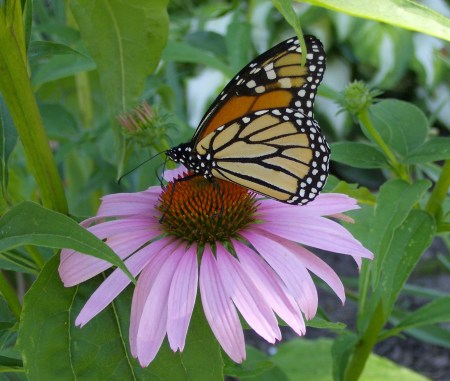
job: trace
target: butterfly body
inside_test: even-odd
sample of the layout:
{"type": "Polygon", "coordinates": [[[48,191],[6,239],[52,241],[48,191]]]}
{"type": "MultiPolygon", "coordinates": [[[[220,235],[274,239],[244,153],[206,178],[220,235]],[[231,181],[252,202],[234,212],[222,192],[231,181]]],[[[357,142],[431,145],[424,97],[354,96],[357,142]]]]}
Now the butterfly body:
{"type": "Polygon", "coordinates": [[[300,66],[301,50],[297,39],[291,38],[264,53],[246,66],[225,88],[206,113],[191,141],[180,145],[166,152],[167,156],[174,161],[183,164],[197,175],[203,176],[208,179],[217,178],[233,182],[280,201],[292,204],[305,204],[316,197],[325,184],[328,175],[329,159],[329,147],[313,115],[314,98],[325,69],[325,55],[321,42],[312,36],[305,36],[308,52],[305,66],[300,66]]]}

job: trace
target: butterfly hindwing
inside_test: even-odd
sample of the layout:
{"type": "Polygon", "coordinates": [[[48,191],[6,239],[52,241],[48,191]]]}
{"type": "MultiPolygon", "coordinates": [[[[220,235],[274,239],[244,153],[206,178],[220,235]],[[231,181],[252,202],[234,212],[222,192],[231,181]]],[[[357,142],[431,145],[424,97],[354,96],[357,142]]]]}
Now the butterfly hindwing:
{"type": "Polygon", "coordinates": [[[325,184],[328,175],[329,159],[329,148],[314,117],[313,110],[315,96],[325,70],[325,53],[321,42],[313,36],[304,36],[307,48],[306,65],[301,66],[302,52],[297,38],[288,39],[259,56],[240,71],[229,83],[207,111],[191,141],[170,149],[166,153],[169,158],[184,165],[196,175],[200,175],[208,179],[216,178],[233,182],[259,193],[286,203],[295,204],[305,204],[313,200],[319,193],[325,184]]]}
{"type": "Polygon", "coordinates": [[[306,63],[303,67],[300,63],[302,55],[298,39],[293,37],[281,43],[259,56],[240,71],[229,83],[213,103],[203,118],[192,141],[197,142],[220,126],[228,122],[256,111],[271,108],[290,108],[295,109],[309,117],[313,117],[313,107],[315,96],[325,70],[325,53],[321,42],[313,36],[304,36],[307,48],[306,63]]]}
{"type": "Polygon", "coordinates": [[[204,156],[211,154],[214,163],[211,172],[214,177],[230,181],[244,186],[257,192],[284,202],[295,204],[303,204],[315,198],[324,185],[327,177],[329,158],[329,148],[315,120],[294,109],[288,108],[281,108],[256,111],[222,126],[209,134],[199,141],[195,147],[197,153],[204,156]]]}

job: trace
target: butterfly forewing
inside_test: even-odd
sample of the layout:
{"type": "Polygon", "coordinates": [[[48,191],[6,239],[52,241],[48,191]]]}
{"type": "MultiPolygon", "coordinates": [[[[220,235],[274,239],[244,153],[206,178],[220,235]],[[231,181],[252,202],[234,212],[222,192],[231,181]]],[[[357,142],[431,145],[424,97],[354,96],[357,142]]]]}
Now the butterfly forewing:
{"type": "Polygon", "coordinates": [[[313,106],[317,88],[321,81],[325,70],[325,54],[321,42],[313,36],[305,36],[307,50],[305,66],[301,66],[301,49],[297,38],[291,38],[279,44],[258,57],[241,70],[230,82],[220,94],[204,116],[192,141],[197,142],[220,126],[256,111],[274,108],[290,108],[295,109],[309,117],[313,117],[313,106]]]}
{"type": "Polygon", "coordinates": [[[315,120],[292,108],[281,108],[278,109],[259,110],[222,126],[199,141],[194,150],[201,155],[212,154],[214,163],[211,173],[215,177],[237,183],[264,195],[284,202],[296,204],[304,204],[315,198],[323,187],[328,174],[329,148],[315,120]]]}
{"type": "Polygon", "coordinates": [[[329,155],[329,148],[314,117],[313,110],[315,96],[325,70],[325,54],[321,42],[313,36],[304,36],[307,48],[306,65],[301,65],[302,52],[297,39],[291,38],[281,43],[250,62],[225,88],[206,113],[190,143],[183,144],[168,151],[167,155],[173,160],[185,164],[194,174],[203,176],[208,179],[217,178],[233,182],[272,198],[291,204],[305,204],[315,198],[324,186],[328,175],[329,155]]]}

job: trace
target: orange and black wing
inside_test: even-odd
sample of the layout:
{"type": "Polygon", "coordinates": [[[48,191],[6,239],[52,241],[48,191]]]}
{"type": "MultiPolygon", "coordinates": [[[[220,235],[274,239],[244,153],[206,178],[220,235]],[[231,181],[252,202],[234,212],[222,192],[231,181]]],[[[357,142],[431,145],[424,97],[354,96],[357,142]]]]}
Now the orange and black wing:
{"type": "Polygon", "coordinates": [[[255,111],[222,126],[207,135],[196,144],[195,151],[201,155],[211,155],[213,162],[211,172],[212,176],[239,184],[266,196],[291,204],[305,204],[313,200],[319,193],[325,184],[328,175],[329,159],[329,148],[316,121],[297,110],[289,108],[280,108],[255,111]]]}
{"type": "Polygon", "coordinates": [[[203,118],[192,140],[193,146],[210,133],[229,122],[260,110],[283,108],[295,109],[309,118],[313,118],[313,111],[314,99],[325,70],[326,58],[322,43],[313,36],[304,36],[307,48],[306,63],[303,67],[300,63],[302,54],[298,39],[294,37],[284,41],[261,55],[244,67],[229,83],[213,103],[203,118]]]}

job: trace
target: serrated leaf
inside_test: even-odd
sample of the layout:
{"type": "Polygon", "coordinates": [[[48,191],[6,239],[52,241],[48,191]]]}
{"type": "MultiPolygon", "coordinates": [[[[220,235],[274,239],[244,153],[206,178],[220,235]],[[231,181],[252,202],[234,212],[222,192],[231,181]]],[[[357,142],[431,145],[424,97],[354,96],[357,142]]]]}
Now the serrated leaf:
{"type": "Polygon", "coordinates": [[[400,292],[421,256],[425,250],[432,242],[436,228],[432,216],[423,211],[415,209],[410,212],[408,216],[404,221],[395,231],[389,249],[383,262],[380,283],[382,290],[382,295],[383,311],[386,319],[390,314],[400,292]]]}
{"type": "Polygon", "coordinates": [[[438,137],[429,140],[409,153],[402,161],[403,163],[410,164],[426,163],[435,161],[444,160],[450,159],[450,137],[438,137]]]}
{"type": "MultiPolygon", "coordinates": [[[[429,124],[425,115],[419,108],[410,103],[397,100],[389,99],[377,103],[369,108],[369,112],[370,118],[376,129],[384,141],[393,150],[403,157],[409,154],[410,152],[424,143],[428,133],[429,124]]],[[[370,134],[366,134],[370,140],[370,134]]]]}
{"type": "Polygon", "coordinates": [[[4,214],[0,220],[0,251],[10,250],[23,245],[33,245],[54,248],[68,248],[105,260],[118,267],[128,275],[130,279],[135,281],[120,258],[113,252],[111,248],[87,230],[68,217],[57,212],[44,208],[33,202],[26,201],[19,204],[4,214]]]}
{"type": "Polygon", "coordinates": [[[445,40],[450,41],[450,20],[442,14],[417,2],[409,0],[378,0],[375,2],[371,0],[348,1],[346,0],[306,0],[306,2],[323,7],[355,16],[378,21],[402,27],[402,28],[416,31],[432,35],[445,40]]]}
{"type": "Polygon", "coordinates": [[[354,142],[339,142],[331,144],[332,160],[358,168],[384,168],[388,166],[385,156],[374,146],[366,143],[354,142]]]}
{"type": "Polygon", "coordinates": [[[114,116],[127,111],[136,105],[144,89],[146,77],[155,70],[167,41],[168,29],[167,0],[156,0],[152,1],[138,0],[131,2],[124,0],[102,0],[98,1],[82,0],[71,0],[70,5],[79,26],[83,41],[95,62],[99,73],[101,83],[110,107],[111,112],[114,116]]]}

